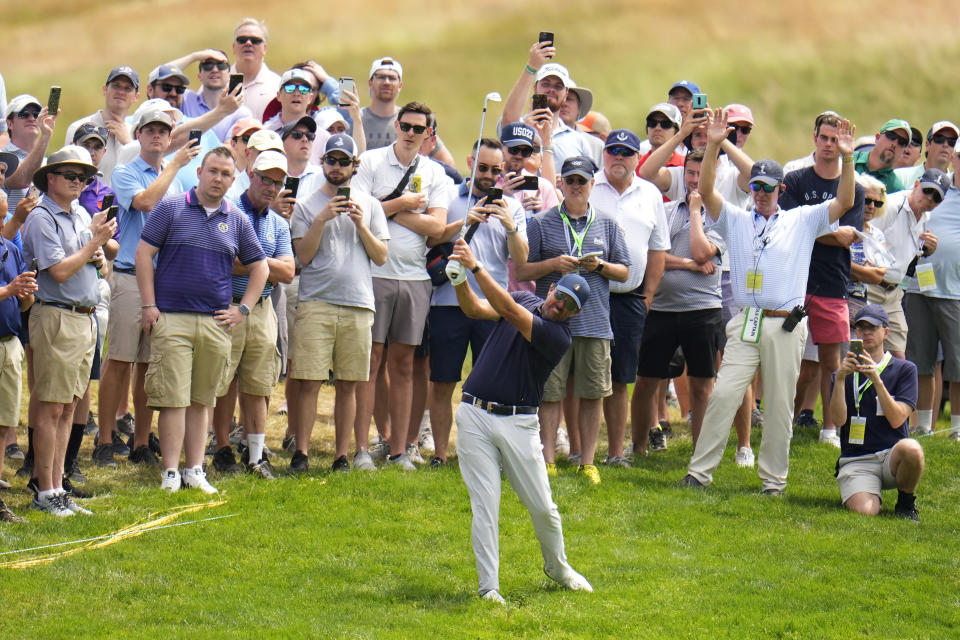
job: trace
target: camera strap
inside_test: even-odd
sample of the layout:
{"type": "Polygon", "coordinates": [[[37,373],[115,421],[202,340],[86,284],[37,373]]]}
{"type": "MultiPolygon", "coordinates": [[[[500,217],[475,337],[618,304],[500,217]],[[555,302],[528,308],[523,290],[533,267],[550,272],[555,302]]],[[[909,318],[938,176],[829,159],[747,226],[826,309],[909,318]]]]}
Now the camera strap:
{"type": "Polygon", "coordinates": [[[394,190],[386,196],[380,199],[381,202],[392,200],[400,196],[406,187],[411,177],[415,171],[418,165],[420,156],[418,154],[399,182],[394,190]]]}

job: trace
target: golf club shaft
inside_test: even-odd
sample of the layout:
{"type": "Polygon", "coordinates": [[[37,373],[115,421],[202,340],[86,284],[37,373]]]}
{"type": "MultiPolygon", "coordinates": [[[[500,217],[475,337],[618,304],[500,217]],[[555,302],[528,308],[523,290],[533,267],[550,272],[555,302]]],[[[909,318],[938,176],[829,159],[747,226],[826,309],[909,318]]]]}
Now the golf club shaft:
{"type": "MultiPolygon", "coordinates": [[[[473,197],[473,189],[478,162],[476,161],[476,157],[479,153],[479,142],[483,136],[483,132],[488,99],[486,97],[484,100],[479,133],[477,140],[477,147],[474,152],[474,160],[469,183],[468,188],[467,202],[468,206],[468,214],[470,208],[469,206],[471,197],[473,197]]],[[[469,238],[472,238],[472,233],[467,234],[463,226],[460,233],[461,237],[464,237],[466,242],[469,243],[469,238]]]]}

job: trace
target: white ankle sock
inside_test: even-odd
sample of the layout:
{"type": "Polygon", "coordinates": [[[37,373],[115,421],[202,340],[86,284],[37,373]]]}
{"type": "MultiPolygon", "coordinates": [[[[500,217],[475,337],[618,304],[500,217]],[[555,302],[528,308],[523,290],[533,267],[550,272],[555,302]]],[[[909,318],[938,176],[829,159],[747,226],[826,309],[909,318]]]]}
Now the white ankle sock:
{"type": "Polygon", "coordinates": [[[933,418],[933,409],[929,410],[918,410],[918,428],[921,430],[929,430],[932,428],[933,418]]]}
{"type": "Polygon", "coordinates": [[[251,433],[247,435],[249,451],[249,463],[254,465],[260,462],[260,461],[263,456],[263,452],[265,441],[265,434],[261,433],[251,433]]]}

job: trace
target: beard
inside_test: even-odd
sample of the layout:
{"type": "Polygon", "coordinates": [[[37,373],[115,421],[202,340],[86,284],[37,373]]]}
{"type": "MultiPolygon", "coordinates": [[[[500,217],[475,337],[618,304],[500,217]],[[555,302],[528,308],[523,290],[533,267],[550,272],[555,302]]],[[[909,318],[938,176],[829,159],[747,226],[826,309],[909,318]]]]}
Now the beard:
{"type": "Polygon", "coordinates": [[[349,181],[352,176],[352,173],[345,173],[336,177],[331,177],[331,175],[324,170],[324,176],[327,182],[332,185],[336,186],[340,186],[344,184],[349,181]]]}

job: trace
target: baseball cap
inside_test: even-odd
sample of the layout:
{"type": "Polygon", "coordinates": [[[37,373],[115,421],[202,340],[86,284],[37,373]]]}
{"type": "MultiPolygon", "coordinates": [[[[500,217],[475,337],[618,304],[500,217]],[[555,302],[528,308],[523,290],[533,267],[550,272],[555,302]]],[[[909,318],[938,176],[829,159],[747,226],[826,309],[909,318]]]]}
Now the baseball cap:
{"type": "Polygon", "coordinates": [[[510,148],[521,146],[529,146],[533,147],[536,134],[535,129],[522,122],[518,121],[509,123],[502,128],[500,134],[500,139],[501,143],[510,148]]]}
{"type": "Polygon", "coordinates": [[[589,180],[593,178],[596,172],[596,168],[591,159],[585,156],[575,156],[566,159],[562,164],[561,177],[566,177],[572,175],[579,175],[589,180]]]}
{"type": "Polygon", "coordinates": [[[671,88],[668,92],[668,96],[673,94],[676,89],[680,88],[684,89],[688,91],[692,94],[701,93],[698,85],[688,80],[681,80],[674,83],[671,88]]]}
{"type": "Polygon", "coordinates": [[[375,59],[372,63],[369,75],[371,79],[375,73],[380,70],[386,70],[396,72],[402,82],[403,72],[401,64],[392,57],[389,56],[375,59]]]}
{"type": "Polygon", "coordinates": [[[139,90],[139,77],[136,71],[131,66],[122,65],[112,69],[108,75],[105,84],[108,84],[118,77],[125,77],[131,81],[134,86],[135,90],[139,90]]]}
{"type": "Polygon", "coordinates": [[[14,97],[8,104],[7,111],[4,117],[9,118],[23,109],[27,106],[32,104],[37,105],[41,110],[43,106],[38,99],[31,95],[27,94],[21,94],[14,97]]]}
{"type": "Polygon", "coordinates": [[[306,127],[311,133],[315,133],[317,130],[317,123],[311,116],[303,116],[298,120],[289,124],[284,126],[280,131],[281,139],[286,139],[289,135],[296,127],[301,125],[306,127]]]}
{"type": "Polygon", "coordinates": [[[866,305],[857,312],[854,321],[854,326],[862,320],[866,321],[875,326],[888,326],[889,322],[889,318],[887,312],[881,305],[875,303],[871,303],[866,305]]]}
{"type": "MultiPolygon", "coordinates": [[[[555,76],[559,78],[566,88],[576,87],[576,85],[572,80],[567,69],[562,65],[555,63],[546,63],[538,71],[535,77],[535,81],[539,81],[550,76],[555,76]]],[[[592,93],[591,95],[591,104],[592,102],[592,93]]]]}
{"type": "Polygon", "coordinates": [[[349,127],[349,124],[343,116],[337,109],[325,108],[316,113],[315,118],[318,130],[326,130],[334,124],[338,122],[342,122],[349,127]]]}
{"type": "Polygon", "coordinates": [[[10,152],[0,152],[0,162],[5,164],[6,168],[4,172],[5,177],[8,177],[14,173],[19,164],[19,158],[14,154],[10,152]]]}
{"type": "Polygon", "coordinates": [[[234,125],[231,131],[231,138],[239,136],[247,132],[256,131],[262,129],[262,123],[253,118],[240,118],[234,125]]]}
{"type": "Polygon", "coordinates": [[[923,137],[921,131],[915,127],[911,126],[911,144],[919,146],[923,144],[923,137]]]}
{"type": "Polygon", "coordinates": [[[569,87],[569,91],[577,96],[579,107],[577,117],[577,121],[581,120],[585,117],[592,107],[593,101],[593,95],[590,89],[583,87],[579,87],[574,85],[574,86],[569,87]]]}
{"type": "Polygon", "coordinates": [[[590,295],[590,288],[586,280],[580,275],[573,273],[569,273],[561,277],[556,284],[556,290],[561,292],[572,298],[580,310],[585,305],[590,295]]]}
{"type": "Polygon", "coordinates": [[[929,142],[933,135],[945,129],[949,129],[960,139],[960,129],[953,123],[949,121],[938,121],[931,126],[927,134],[926,138],[929,142]]]}
{"type": "Polygon", "coordinates": [[[295,68],[285,71],[282,75],[280,81],[280,86],[282,86],[293,80],[298,80],[302,81],[307,85],[312,87],[314,85],[315,79],[312,73],[300,68],[295,68]]]}
{"type": "Polygon", "coordinates": [[[155,123],[162,123],[172,130],[174,126],[173,120],[168,114],[161,110],[157,109],[145,110],[137,122],[136,131],[138,131],[148,124],[155,123]]]}
{"type": "Polygon", "coordinates": [[[674,125],[678,130],[682,122],[682,115],[678,107],[672,104],[665,102],[661,102],[652,106],[648,112],[647,117],[655,113],[659,113],[667,117],[674,125]]]}
{"type": "Polygon", "coordinates": [[[324,155],[337,151],[341,152],[352,158],[358,156],[355,141],[349,135],[341,133],[333,135],[327,140],[324,151],[324,155]]]}
{"type": "Polygon", "coordinates": [[[624,146],[636,152],[639,152],[641,142],[637,134],[630,130],[626,129],[617,129],[609,133],[606,139],[604,149],[617,146],[624,146]]]}
{"type": "Polygon", "coordinates": [[[160,65],[152,70],[148,77],[148,84],[152,84],[155,82],[171,78],[179,78],[183,83],[185,87],[190,84],[189,79],[179,68],[173,65],[160,65]]]}
{"type": "Polygon", "coordinates": [[[758,182],[776,186],[782,183],[784,175],[781,165],[772,159],[764,159],[754,163],[751,169],[749,183],[758,182]]]}
{"type": "Polygon", "coordinates": [[[288,170],[288,165],[287,160],[284,154],[275,150],[267,150],[259,154],[252,167],[256,171],[266,171],[272,169],[280,169],[286,174],[288,170]]]}
{"type": "Polygon", "coordinates": [[[282,140],[277,132],[265,129],[260,129],[251,135],[248,142],[248,148],[254,149],[261,152],[272,149],[282,152],[284,151],[282,140]]]}
{"type": "Polygon", "coordinates": [[[755,127],[755,123],[750,108],[741,104],[735,103],[726,106],[724,110],[727,116],[728,122],[746,122],[755,127]]]}
{"type": "Polygon", "coordinates": [[[80,145],[85,141],[92,138],[99,139],[102,143],[106,144],[108,132],[104,127],[100,127],[92,123],[87,122],[79,126],[76,131],[73,138],[72,143],[76,145],[80,145]]]}
{"type": "Polygon", "coordinates": [[[578,124],[578,129],[598,136],[605,140],[611,129],[610,121],[600,112],[596,111],[590,111],[578,124]]]}
{"type": "Polygon", "coordinates": [[[932,168],[924,171],[919,180],[921,188],[932,188],[939,192],[942,199],[945,196],[951,185],[950,178],[941,170],[936,168],[932,168]]]}
{"type": "Polygon", "coordinates": [[[879,129],[878,133],[884,133],[890,131],[903,130],[904,138],[909,141],[912,135],[911,129],[909,124],[906,120],[893,118],[889,120],[879,129]]]}

